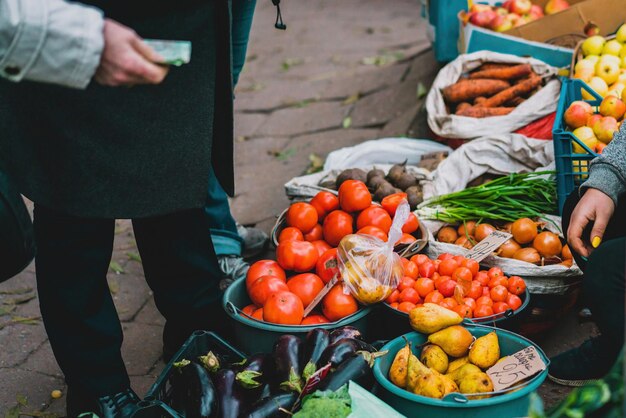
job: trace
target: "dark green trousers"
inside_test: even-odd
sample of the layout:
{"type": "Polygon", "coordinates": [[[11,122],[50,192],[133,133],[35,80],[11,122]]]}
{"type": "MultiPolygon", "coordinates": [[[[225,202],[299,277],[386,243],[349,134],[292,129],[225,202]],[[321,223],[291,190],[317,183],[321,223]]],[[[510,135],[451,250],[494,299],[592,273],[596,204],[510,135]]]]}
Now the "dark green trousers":
{"type": "MultiPolygon", "coordinates": [[[[37,280],[41,312],[53,351],[69,385],[86,393],[99,396],[118,392],[129,387],[129,380],[120,352],[123,337],[121,327],[106,280],[113,248],[114,220],[77,218],[35,205],[34,226],[38,249],[36,261],[37,280]]],[[[164,343],[176,350],[194,329],[224,330],[220,328],[225,322],[225,315],[219,304],[220,293],[218,289],[219,272],[203,209],[193,209],[162,216],[133,220],[133,227],[147,282],[153,292],[157,307],[167,321],[164,333],[164,343]]]]}

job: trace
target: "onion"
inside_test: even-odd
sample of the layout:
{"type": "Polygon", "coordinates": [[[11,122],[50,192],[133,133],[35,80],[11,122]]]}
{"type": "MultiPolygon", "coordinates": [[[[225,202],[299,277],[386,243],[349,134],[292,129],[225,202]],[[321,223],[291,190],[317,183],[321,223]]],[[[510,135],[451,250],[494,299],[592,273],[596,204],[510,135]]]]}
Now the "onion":
{"type": "Polygon", "coordinates": [[[453,228],[449,226],[448,226],[441,228],[437,234],[437,240],[441,242],[448,243],[454,243],[457,239],[458,238],[457,231],[453,228]]]}
{"type": "Polygon", "coordinates": [[[570,249],[567,243],[563,247],[561,254],[561,258],[564,260],[572,259],[573,257],[570,249]]]}
{"type": "Polygon", "coordinates": [[[458,227],[458,235],[461,236],[474,236],[475,233],[476,223],[475,221],[468,221],[458,227]]]}
{"type": "Polygon", "coordinates": [[[546,258],[556,256],[561,254],[562,249],[562,244],[559,237],[555,234],[548,231],[544,231],[537,235],[533,241],[532,246],[538,251],[541,256],[546,258]]]}
{"type": "Polygon", "coordinates": [[[507,222],[502,226],[501,230],[506,232],[511,233],[511,229],[513,224],[512,222],[507,222]]]}
{"type": "Polygon", "coordinates": [[[514,254],[522,247],[515,241],[510,239],[503,243],[496,252],[498,256],[506,258],[513,258],[514,254]]]}
{"type": "Polygon", "coordinates": [[[515,259],[538,265],[541,260],[541,256],[535,248],[531,247],[525,247],[527,248],[522,248],[516,251],[513,257],[515,259]]]}
{"type": "Polygon", "coordinates": [[[511,233],[513,234],[513,238],[521,245],[529,243],[537,236],[537,227],[535,222],[528,218],[522,218],[517,220],[512,224],[511,229],[511,233]]]}
{"type": "Polygon", "coordinates": [[[469,239],[465,236],[460,236],[455,242],[455,244],[461,246],[465,248],[470,249],[474,246],[471,240],[469,239]]]}
{"type": "Polygon", "coordinates": [[[475,233],[475,237],[477,242],[481,241],[493,232],[496,231],[496,228],[490,224],[486,223],[482,223],[477,226],[476,225],[475,233]]]}

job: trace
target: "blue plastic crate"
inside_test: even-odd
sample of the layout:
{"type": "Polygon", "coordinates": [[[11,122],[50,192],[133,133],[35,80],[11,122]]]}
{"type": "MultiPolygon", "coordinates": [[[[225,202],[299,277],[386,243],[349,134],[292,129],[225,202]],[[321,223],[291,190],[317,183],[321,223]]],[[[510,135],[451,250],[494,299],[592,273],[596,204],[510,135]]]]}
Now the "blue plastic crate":
{"type": "Polygon", "coordinates": [[[428,19],[430,23],[434,28],[434,50],[436,60],[440,62],[447,62],[453,60],[459,55],[457,43],[459,36],[459,23],[457,15],[462,10],[467,10],[467,0],[429,0],[428,5],[428,19]]]}
{"type": "Polygon", "coordinates": [[[563,119],[564,113],[572,102],[582,99],[582,88],[597,99],[586,101],[593,106],[599,106],[603,98],[580,79],[563,79],[562,81],[562,87],[555,122],[553,128],[553,140],[557,178],[557,190],[559,213],[561,213],[567,196],[587,179],[588,175],[587,171],[588,163],[598,155],[567,130],[563,119]],[[577,143],[587,152],[582,154],[574,154],[572,148],[572,140],[577,143]]]}

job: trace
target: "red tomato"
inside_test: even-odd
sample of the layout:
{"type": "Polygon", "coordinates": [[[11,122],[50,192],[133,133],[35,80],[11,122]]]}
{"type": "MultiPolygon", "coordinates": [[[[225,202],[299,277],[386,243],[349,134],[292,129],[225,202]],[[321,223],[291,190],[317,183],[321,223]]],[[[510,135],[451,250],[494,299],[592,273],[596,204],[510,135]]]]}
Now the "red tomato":
{"type": "Polygon", "coordinates": [[[384,231],[377,227],[373,226],[365,226],[357,231],[358,234],[368,235],[373,236],[379,239],[384,242],[385,242],[389,239],[387,235],[384,231]]]}
{"type": "Polygon", "coordinates": [[[264,320],[263,315],[263,308],[258,308],[253,312],[252,317],[257,320],[262,321],[264,320]]]}
{"type": "Polygon", "coordinates": [[[457,262],[454,259],[450,258],[451,259],[446,259],[441,261],[438,271],[441,275],[452,276],[454,272],[459,266],[457,262]]]}
{"type": "Polygon", "coordinates": [[[490,293],[491,299],[495,302],[505,302],[507,299],[509,294],[507,289],[506,287],[501,285],[494,286],[496,287],[491,288],[490,293]]]}
{"type": "MultiPolygon", "coordinates": [[[[436,270],[435,274],[434,272],[431,278],[436,284],[438,280],[441,276],[436,270]]],[[[449,276],[448,277],[449,279],[449,276]]]]}
{"type": "Polygon", "coordinates": [[[504,276],[503,272],[500,268],[496,267],[493,267],[488,270],[488,275],[490,279],[493,279],[498,277],[502,277],[504,276]]]}
{"type": "Polygon", "coordinates": [[[328,323],[330,322],[325,316],[317,314],[310,314],[310,315],[302,319],[300,325],[315,325],[328,323]]]}
{"type": "Polygon", "coordinates": [[[425,303],[432,303],[439,304],[444,298],[442,294],[438,291],[434,290],[425,297],[424,300],[425,303]]]}
{"type": "Polygon", "coordinates": [[[345,294],[343,291],[343,286],[339,283],[331,289],[322,300],[322,310],[325,316],[332,322],[337,321],[358,311],[358,307],[357,300],[350,294],[345,294]]]}
{"type": "Polygon", "coordinates": [[[317,240],[311,242],[315,247],[318,253],[318,256],[321,257],[324,253],[333,248],[325,242],[327,241],[321,240],[317,240]]]}
{"type": "Polygon", "coordinates": [[[316,264],[316,271],[317,275],[321,278],[324,283],[329,283],[335,274],[339,275],[339,270],[337,256],[337,248],[333,248],[323,253],[319,258],[316,264]]]}
{"type": "Polygon", "coordinates": [[[286,273],[275,260],[259,260],[251,265],[247,273],[246,278],[246,284],[247,288],[257,279],[262,276],[269,275],[277,277],[286,282],[286,273]]]}
{"type": "Polygon", "coordinates": [[[418,267],[415,263],[405,258],[401,258],[401,260],[404,270],[404,276],[410,277],[417,280],[419,272],[418,267]]]}
{"type": "Polygon", "coordinates": [[[507,303],[503,302],[495,302],[492,308],[494,313],[495,314],[502,313],[508,310],[509,309],[511,309],[509,305],[507,303]]]}
{"type": "Polygon", "coordinates": [[[255,305],[259,307],[263,307],[269,297],[274,293],[282,291],[288,291],[289,289],[286,283],[277,277],[267,275],[269,276],[263,276],[257,279],[250,287],[248,291],[250,298],[255,305]]]}
{"type": "Polygon", "coordinates": [[[426,255],[422,254],[418,254],[411,257],[410,261],[414,262],[418,267],[428,261],[430,261],[430,260],[426,255]]]}
{"type": "Polygon", "coordinates": [[[463,318],[472,318],[473,316],[473,309],[469,306],[465,304],[464,304],[456,306],[452,309],[463,318]]]}
{"type": "Polygon", "coordinates": [[[490,288],[488,286],[484,286],[483,289],[483,296],[487,296],[490,297],[490,288]]]}
{"type": "Polygon", "coordinates": [[[347,212],[355,212],[363,210],[369,207],[372,202],[372,197],[365,183],[355,180],[348,180],[343,182],[339,188],[338,194],[339,198],[339,202],[341,209],[347,212]]]}
{"type": "Polygon", "coordinates": [[[389,195],[382,199],[381,204],[384,209],[388,212],[390,216],[394,216],[398,206],[402,201],[407,199],[407,193],[395,193],[390,195],[389,195]]]}
{"type": "Polygon", "coordinates": [[[477,306],[483,305],[492,306],[493,304],[493,300],[488,296],[480,296],[476,301],[477,306]]]}
{"type": "Polygon", "coordinates": [[[306,241],[287,241],[279,244],[276,250],[277,260],[280,266],[284,269],[299,272],[305,272],[314,268],[318,259],[318,252],[314,245],[306,241]]]}
{"type": "Polygon", "coordinates": [[[435,287],[434,281],[428,278],[420,278],[416,280],[414,287],[417,290],[420,297],[424,298],[429,294],[434,291],[435,287]]]}
{"type": "Polygon", "coordinates": [[[242,313],[246,314],[244,315],[252,316],[255,310],[259,309],[258,308],[256,305],[252,304],[248,305],[242,309],[242,313]]]}
{"type": "Polygon", "coordinates": [[[303,241],[304,237],[302,231],[295,227],[285,227],[280,233],[278,238],[278,242],[289,241],[293,240],[298,241],[303,241]]]}
{"type": "Polygon", "coordinates": [[[468,294],[467,292],[467,296],[473,299],[477,299],[482,296],[482,285],[477,281],[473,280],[470,285],[470,288],[468,294]]]}
{"type": "Polygon", "coordinates": [[[310,203],[317,211],[319,220],[321,220],[329,213],[339,208],[339,200],[337,196],[332,193],[325,191],[321,191],[314,196],[310,203]]]}
{"type": "Polygon", "coordinates": [[[353,233],[353,218],[346,212],[340,210],[336,210],[329,213],[325,218],[323,224],[323,234],[325,241],[329,243],[331,246],[336,247],[344,236],[353,233]]]}
{"type": "Polygon", "coordinates": [[[472,279],[472,274],[471,272],[468,268],[464,267],[460,267],[456,269],[455,270],[452,277],[452,278],[457,281],[461,283],[465,282],[470,283],[471,283],[472,279]]]}
{"type": "Polygon", "coordinates": [[[419,294],[414,288],[410,287],[406,288],[400,292],[399,298],[399,302],[411,302],[415,304],[419,303],[421,300],[419,294]]]}
{"type": "Polygon", "coordinates": [[[298,202],[291,205],[287,212],[286,216],[287,224],[290,226],[298,228],[304,233],[310,231],[318,222],[318,215],[316,210],[311,204],[303,202],[298,202]]]}
{"type": "Polygon", "coordinates": [[[451,277],[449,276],[441,276],[437,273],[433,275],[432,279],[434,282],[435,288],[436,288],[442,284],[440,283],[442,283],[447,280],[451,280],[451,277]]]}
{"type": "MultiPolygon", "coordinates": [[[[451,259],[455,258],[454,257],[452,254],[446,253],[442,253],[436,258],[439,260],[443,261],[451,259]]],[[[456,261],[455,259],[454,261],[456,261]]],[[[458,268],[458,265],[457,266],[458,268]]]]}
{"type": "Polygon", "coordinates": [[[477,305],[477,306],[474,311],[474,317],[477,318],[485,317],[490,316],[494,314],[494,312],[491,306],[482,304],[484,305],[477,305]]]}
{"type": "Polygon", "coordinates": [[[473,310],[475,309],[477,305],[475,299],[469,297],[465,297],[464,299],[463,297],[463,304],[467,305],[468,306],[473,310]]]}
{"type": "Polygon", "coordinates": [[[372,205],[364,210],[358,215],[357,220],[357,229],[361,229],[367,226],[372,226],[376,227],[380,229],[387,235],[392,223],[392,219],[386,210],[381,207],[377,205],[372,205]]]}
{"type": "Polygon", "coordinates": [[[438,287],[437,285],[437,290],[445,297],[451,297],[454,295],[454,291],[457,285],[457,282],[453,280],[449,279],[448,280],[440,281],[438,287]]]}
{"type": "Polygon", "coordinates": [[[303,318],[304,309],[302,301],[294,293],[287,291],[283,291],[271,295],[266,302],[263,308],[263,319],[268,322],[279,324],[292,325],[299,325],[303,318]]]}
{"type": "Polygon", "coordinates": [[[480,283],[484,286],[488,285],[488,284],[490,280],[488,275],[487,272],[483,271],[479,271],[475,276],[474,279],[480,283]]]}
{"type": "Polygon", "coordinates": [[[460,255],[456,255],[452,257],[459,265],[460,266],[461,264],[465,259],[466,258],[460,255]]]}
{"type": "Polygon", "coordinates": [[[292,277],[287,281],[287,285],[290,291],[300,298],[305,308],[307,307],[324,287],[324,283],[317,275],[310,273],[304,273],[292,277]]]}
{"type": "Polygon", "coordinates": [[[405,223],[402,228],[403,233],[411,234],[419,229],[419,221],[416,215],[412,212],[411,212],[408,219],[405,223]]]}
{"type": "Polygon", "coordinates": [[[400,292],[398,289],[394,289],[392,292],[385,301],[386,303],[391,304],[398,301],[399,296],[400,292]]]}
{"type": "Polygon", "coordinates": [[[448,298],[444,298],[439,304],[439,305],[451,310],[455,310],[454,309],[457,305],[458,307],[458,303],[454,298],[450,297],[446,297],[448,298]]]}
{"type": "Polygon", "coordinates": [[[420,277],[424,277],[431,278],[435,272],[435,267],[434,263],[430,262],[429,262],[421,264],[418,268],[420,277]]]}
{"type": "Polygon", "coordinates": [[[303,235],[304,236],[304,240],[311,242],[321,240],[323,239],[323,232],[322,227],[320,224],[316,224],[311,230],[303,235]]]}
{"type": "Polygon", "coordinates": [[[461,267],[465,267],[469,269],[471,272],[473,277],[477,275],[479,271],[479,264],[477,261],[470,259],[464,259],[461,263],[461,267]]]}
{"type": "Polygon", "coordinates": [[[526,287],[525,281],[520,277],[518,276],[511,276],[508,280],[508,288],[509,292],[515,295],[520,295],[524,293],[525,293],[526,287]]]}
{"type": "Polygon", "coordinates": [[[395,243],[396,245],[403,244],[411,244],[411,243],[416,241],[417,239],[412,235],[405,233],[403,233],[399,240],[395,243]]]}
{"type": "Polygon", "coordinates": [[[497,276],[490,280],[488,284],[489,288],[492,288],[499,285],[506,287],[508,287],[508,281],[505,276],[501,276],[497,277],[497,276]]]}
{"type": "Polygon", "coordinates": [[[395,303],[391,303],[390,306],[391,307],[394,309],[398,310],[399,303],[397,302],[393,302],[395,303]]]}
{"type": "Polygon", "coordinates": [[[399,303],[397,309],[400,311],[408,313],[416,307],[416,304],[408,301],[407,302],[403,302],[399,303]]]}
{"type": "Polygon", "coordinates": [[[516,310],[520,308],[522,304],[522,300],[517,295],[513,294],[510,293],[507,298],[506,303],[512,308],[510,309],[516,310]]]}
{"type": "Polygon", "coordinates": [[[402,291],[407,288],[411,288],[415,285],[415,280],[409,277],[405,276],[403,277],[402,277],[399,284],[397,288],[398,288],[399,291],[402,291]]]}

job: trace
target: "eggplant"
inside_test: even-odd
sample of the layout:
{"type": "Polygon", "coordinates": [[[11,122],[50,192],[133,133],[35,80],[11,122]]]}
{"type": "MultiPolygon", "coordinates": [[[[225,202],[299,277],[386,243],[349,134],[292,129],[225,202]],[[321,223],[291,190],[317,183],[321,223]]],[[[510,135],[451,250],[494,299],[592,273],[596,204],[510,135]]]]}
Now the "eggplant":
{"type": "Polygon", "coordinates": [[[290,410],[293,406],[298,398],[297,393],[285,393],[264,398],[255,403],[250,411],[244,416],[248,418],[274,418],[285,417],[289,415],[279,410],[282,409],[290,410]]]}
{"type": "Polygon", "coordinates": [[[217,393],[209,374],[207,370],[199,364],[187,361],[176,363],[172,378],[172,406],[180,411],[184,411],[186,417],[193,418],[208,418],[214,415],[217,408],[217,393]]]}
{"type": "Polygon", "coordinates": [[[236,376],[237,381],[244,389],[252,389],[261,387],[265,383],[269,382],[270,378],[271,370],[270,360],[268,354],[255,354],[248,358],[246,362],[236,376]]]}
{"type": "Polygon", "coordinates": [[[303,373],[303,378],[306,383],[310,376],[316,372],[317,368],[317,364],[322,354],[328,345],[330,340],[328,331],[321,328],[317,328],[308,332],[305,343],[304,361],[301,363],[304,364],[303,373]]]}
{"type": "Polygon", "coordinates": [[[360,340],[349,338],[345,338],[337,341],[326,348],[322,354],[317,364],[318,369],[331,362],[332,368],[337,367],[340,363],[358,351],[364,351],[371,352],[376,350],[372,346],[360,340]]]}
{"type": "Polygon", "coordinates": [[[302,388],[300,361],[302,346],[302,341],[297,337],[293,335],[282,335],[276,342],[273,348],[273,355],[275,368],[274,373],[274,382],[280,386],[280,388],[286,391],[294,391],[301,392],[302,388]]]}
{"type": "Polygon", "coordinates": [[[236,372],[232,369],[221,369],[214,376],[215,385],[218,395],[218,403],[219,405],[217,417],[220,418],[237,418],[244,407],[245,403],[245,396],[236,383],[236,372]]]}
{"type": "Polygon", "coordinates": [[[323,391],[326,390],[336,391],[350,380],[354,381],[365,388],[370,390],[373,383],[373,374],[371,368],[376,358],[387,353],[383,352],[372,353],[364,351],[360,351],[353,354],[344,361],[339,364],[335,370],[330,372],[319,384],[315,389],[323,391]]]}
{"type": "Polygon", "coordinates": [[[357,328],[350,326],[344,326],[333,330],[330,334],[330,344],[333,344],[338,341],[345,338],[350,338],[359,340],[363,340],[363,337],[361,333],[357,328]]]}
{"type": "Polygon", "coordinates": [[[211,373],[215,373],[225,364],[218,354],[209,351],[206,355],[198,357],[198,360],[205,369],[211,373]]]}

